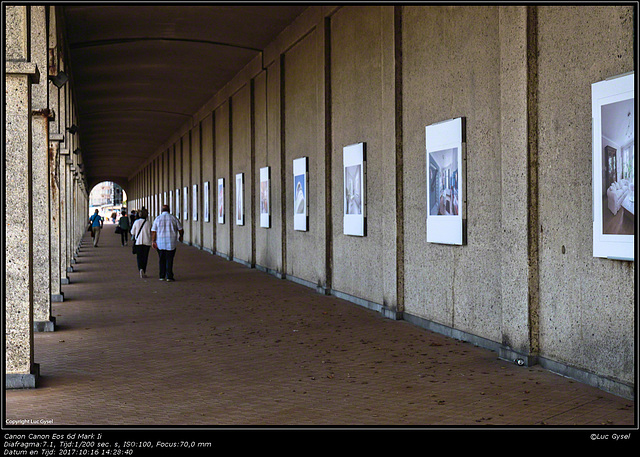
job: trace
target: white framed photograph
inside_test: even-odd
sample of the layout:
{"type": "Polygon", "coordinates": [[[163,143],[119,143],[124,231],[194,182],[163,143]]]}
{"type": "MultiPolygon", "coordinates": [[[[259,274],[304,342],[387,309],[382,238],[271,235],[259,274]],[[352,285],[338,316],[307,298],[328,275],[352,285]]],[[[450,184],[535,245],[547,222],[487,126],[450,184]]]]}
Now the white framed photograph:
{"type": "Polygon", "coordinates": [[[293,197],[294,207],[294,230],[301,231],[308,231],[308,157],[303,157],[293,160],[293,181],[294,193],[293,197]]]}
{"type": "Polygon", "coordinates": [[[635,213],[635,139],[634,72],[592,84],[593,147],[592,151],[593,227],[593,256],[618,260],[634,261],[635,213]]]}
{"type": "Polygon", "coordinates": [[[270,167],[264,167],[260,169],[260,190],[259,188],[260,196],[259,204],[260,210],[260,227],[266,228],[270,228],[270,167]]]}
{"type": "Polygon", "coordinates": [[[185,221],[188,220],[188,187],[184,185],[183,190],[183,218],[185,221]]]}
{"type": "Polygon", "coordinates": [[[343,175],[344,179],[343,222],[343,233],[346,235],[361,236],[366,236],[366,147],[365,143],[357,143],[343,148],[343,175]]]}
{"type": "Polygon", "coordinates": [[[219,178],[217,182],[217,219],[219,224],[224,224],[225,211],[224,202],[224,178],[219,178]]]}
{"type": "Polygon", "coordinates": [[[198,186],[197,184],[193,184],[192,195],[192,203],[193,221],[197,221],[198,219],[198,186]]]}
{"type": "Polygon", "coordinates": [[[427,216],[426,222],[427,242],[457,245],[462,245],[466,243],[465,223],[466,199],[465,191],[466,187],[466,155],[465,122],[464,118],[456,118],[427,126],[425,130],[426,134],[427,216]]]}
{"type": "Polygon", "coordinates": [[[173,196],[173,192],[174,191],[170,190],[168,192],[168,203],[170,207],[170,214],[172,210],[176,211],[175,210],[173,207],[173,201],[174,203],[173,196]]]}
{"type": "Polygon", "coordinates": [[[210,213],[209,200],[210,202],[209,195],[210,192],[209,187],[209,183],[207,180],[204,184],[203,191],[203,209],[204,221],[206,222],[210,222],[210,213]]]}
{"type": "Polygon", "coordinates": [[[236,184],[235,189],[235,213],[236,225],[244,225],[243,185],[244,183],[244,173],[238,173],[235,180],[236,184]]]}
{"type": "Polygon", "coordinates": [[[181,210],[180,212],[181,204],[180,205],[181,200],[180,189],[176,187],[175,192],[175,208],[174,213],[175,217],[179,219],[180,218],[181,210]]]}
{"type": "Polygon", "coordinates": [[[164,191],[163,196],[163,205],[166,205],[167,203],[167,193],[168,192],[164,191]]]}

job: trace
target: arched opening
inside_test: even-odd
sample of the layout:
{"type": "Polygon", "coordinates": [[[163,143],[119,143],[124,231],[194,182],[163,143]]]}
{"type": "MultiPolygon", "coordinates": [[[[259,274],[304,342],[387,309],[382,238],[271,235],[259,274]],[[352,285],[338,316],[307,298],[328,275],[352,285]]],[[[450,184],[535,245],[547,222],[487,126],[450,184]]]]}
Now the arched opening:
{"type": "Polygon", "coordinates": [[[104,181],[95,185],[92,189],[89,195],[89,216],[94,215],[96,208],[99,214],[103,219],[105,223],[110,223],[115,224],[123,211],[127,211],[128,200],[125,190],[117,183],[110,181],[104,181]]]}

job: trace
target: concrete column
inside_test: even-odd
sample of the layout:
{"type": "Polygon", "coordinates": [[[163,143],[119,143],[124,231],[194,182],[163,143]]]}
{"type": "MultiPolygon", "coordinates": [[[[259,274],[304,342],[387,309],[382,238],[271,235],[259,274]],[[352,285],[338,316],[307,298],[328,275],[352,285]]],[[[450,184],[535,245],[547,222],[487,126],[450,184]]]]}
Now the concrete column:
{"type": "Polygon", "coordinates": [[[50,174],[49,178],[50,194],[50,260],[51,270],[50,274],[51,302],[60,302],[64,301],[64,296],[61,289],[60,264],[60,225],[61,221],[60,202],[60,143],[63,135],[50,133],[49,156],[49,170],[50,174]]]}
{"type": "MultiPolygon", "coordinates": [[[[53,331],[55,320],[51,315],[50,260],[50,223],[49,166],[48,131],[49,123],[48,94],[48,80],[45,73],[40,79],[39,83],[32,85],[32,179],[33,229],[34,261],[33,266],[34,286],[34,331],[53,331]]],[[[48,34],[46,20],[46,6],[32,6],[30,10],[31,14],[31,60],[44,71],[48,65],[48,34]]]]}
{"type": "Polygon", "coordinates": [[[536,363],[537,345],[536,341],[535,324],[537,289],[535,279],[537,271],[537,262],[531,258],[532,248],[529,232],[532,225],[537,229],[537,224],[530,219],[537,214],[537,208],[529,194],[536,184],[531,181],[530,155],[536,151],[529,135],[535,135],[534,117],[535,109],[530,96],[535,90],[535,72],[532,72],[530,54],[532,30],[532,11],[525,6],[500,7],[501,111],[502,188],[510,191],[502,193],[502,218],[503,224],[501,234],[502,264],[502,345],[499,355],[506,360],[519,360],[527,366],[536,363]]]}
{"type": "Polygon", "coordinates": [[[59,200],[60,210],[60,223],[59,227],[60,237],[60,249],[59,247],[60,257],[59,270],[60,280],[62,285],[69,284],[69,279],[67,273],[67,259],[68,255],[66,245],[67,247],[67,222],[68,218],[67,177],[67,166],[66,161],[69,154],[69,150],[65,148],[60,148],[59,175],[59,192],[60,196],[59,200]]]}
{"type": "Polygon", "coordinates": [[[72,272],[73,270],[72,266],[73,252],[73,227],[72,223],[74,211],[73,196],[73,186],[72,173],[70,167],[73,162],[71,154],[66,157],[65,170],[66,190],[66,194],[65,198],[66,202],[66,236],[64,241],[66,254],[66,263],[65,268],[66,272],[72,272]]]}
{"type": "Polygon", "coordinates": [[[38,375],[38,365],[34,363],[33,342],[33,275],[32,212],[31,191],[32,187],[31,160],[31,85],[40,79],[37,65],[29,60],[29,6],[7,6],[5,10],[5,110],[5,184],[6,237],[5,260],[5,372],[7,388],[35,388],[38,375]]]}
{"type": "Polygon", "coordinates": [[[384,176],[382,198],[384,215],[382,219],[383,229],[383,252],[387,253],[382,259],[383,301],[382,313],[388,317],[397,319],[401,317],[404,310],[404,263],[403,158],[402,131],[403,122],[402,81],[402,5],[383,9],[385,13],[381,15],[383,36],[394,37],[393,46],[383,47],[381,56],[384,70],[383,79],[394,83],[383,86],[381,105],[388,119],[394,119],[394,123],[388,122],[381,123],[382,131],[380,135],[384,151],[390,152],[383,155],[383,163],[382,167],[384,176]]]}

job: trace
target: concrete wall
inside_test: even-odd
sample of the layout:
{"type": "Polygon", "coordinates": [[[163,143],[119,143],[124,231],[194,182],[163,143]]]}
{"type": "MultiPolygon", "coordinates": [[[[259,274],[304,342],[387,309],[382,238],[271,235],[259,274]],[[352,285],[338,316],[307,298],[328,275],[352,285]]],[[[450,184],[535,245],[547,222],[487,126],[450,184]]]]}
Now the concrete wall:
{"type": "Polygon", "coordinates": [[[501,235],[502,226],[501,211],[500,82],[499,9],[494,7],[457,8],[444,6],[440,7],[408,7],[403,11],[403,121],[405,232],[405,312],[493,341],[501,341],[501,235]],[[466,117],[467,151],[467,244],[463,246],[440,245],[426,242],[426,161],[425,126],[457,117],[466,117]]]}
{"type": "Polygon", "coordinates": [[[541,356],[632,384],[634,379],[634,263],[592,258],[592,210],[591,83],[633,70],[633,13],[631,7],[539,7],[539,97],[540,249],[540,338],[541,356]]]}
{"type": "MultiPolygon", "coordinates": [[[[592,258],[590,84],[633,69],[633,9],[627,6],[489,6],[394,6],[311,7],[194,116],[194,121],[175,134],[163,149],[175,150],[175,182],[171,188],[189,186],[189,205],[193,183],[198,183],[202,203],[202,182],[210,180],[211,223],[203,223],[201,206],[197,222],[185,221],[185,240],[222,256],[331,293],[395,317],[496,350],[505,358],[519,357],[626,396],[634,384],[633,329],[634,263],[592,258]],[[425,126],[458,116],[466,119],[466,245],[440,245],[426,242],[426,175],[425,126]],[[367,152],[367,232],[364,238],[343,235],[343,146],[365,141],[367,152]],[[293,159],[309,158],[309,230],[293,230],[293,159]],[[271,166],[271,227],[259,227],[259,169],[271,166]],[[235,173],[245,173],[244,226],[234,224],[235,173]],[[225,222],[216,222],[217,178],[225,178],[225,222]]],[[[131,180],[135,182],[149,178],[150,159],[131,180]]],[[[148,188],[137,184],[134,193],[148,188]]]]}

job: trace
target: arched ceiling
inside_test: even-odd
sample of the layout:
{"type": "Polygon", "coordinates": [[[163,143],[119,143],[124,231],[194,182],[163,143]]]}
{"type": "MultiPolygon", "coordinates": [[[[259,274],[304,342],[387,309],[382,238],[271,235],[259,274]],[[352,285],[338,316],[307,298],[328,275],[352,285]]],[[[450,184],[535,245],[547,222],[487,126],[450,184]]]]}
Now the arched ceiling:
{"type": "Polygon", "coordinates": [[[69,60],[78,112],[78,129],[85,173],[90,186],[105,180],[126,183],[128,177],[239,71],[255,57],[304,10],[305,6],[282,5],[220,6],[201,5],[179,6],[69,6],[62,7],[64,26],[70,54],[69,60]]]}

